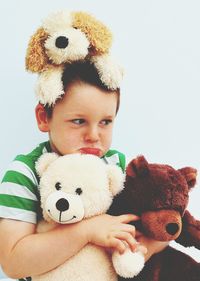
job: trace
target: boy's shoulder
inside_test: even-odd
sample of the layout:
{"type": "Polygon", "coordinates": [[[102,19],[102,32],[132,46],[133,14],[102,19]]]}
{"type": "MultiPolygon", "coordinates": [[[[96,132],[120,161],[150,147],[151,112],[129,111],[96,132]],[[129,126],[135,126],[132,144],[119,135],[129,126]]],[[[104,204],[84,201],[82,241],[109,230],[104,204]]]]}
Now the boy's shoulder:
{"type": "Polygon", "coordinates": [[[121,152],[115,149],[110,149],[103,157],[104,161],[109,164],[113,164],[117,165],[121,168],[123,172],[125,171],[126,163],[126,159],[125,154],[124,154],[121,152]]]}
{"type": "Polygon", "coordinates": [[[20,154],[16,156],[14,160],[17,161],[23,162],[26,165],[33,171],[35,171],[35,164],[38,159],[42,154],[47,152],[51,152],[50,144],[49,141],[47,141],[42,143],[41,143],[30,152],[26,154],[20,154]]]}

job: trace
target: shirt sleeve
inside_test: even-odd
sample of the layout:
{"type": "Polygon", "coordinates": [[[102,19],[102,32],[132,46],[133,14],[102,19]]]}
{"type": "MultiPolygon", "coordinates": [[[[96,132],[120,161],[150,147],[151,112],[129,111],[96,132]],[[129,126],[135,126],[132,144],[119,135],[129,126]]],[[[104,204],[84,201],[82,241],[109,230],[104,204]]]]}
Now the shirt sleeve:
{"type": "Polygon", "coordinates": [[[39,208],[39,201],[38,184],[37,179],[35,175],[28,165],[18,160],[14,160],[5,174],[2,180],[0,187],[0,217],[3,218],[18,220],[22,221],[37,224],[37,215],[39,208]]]}

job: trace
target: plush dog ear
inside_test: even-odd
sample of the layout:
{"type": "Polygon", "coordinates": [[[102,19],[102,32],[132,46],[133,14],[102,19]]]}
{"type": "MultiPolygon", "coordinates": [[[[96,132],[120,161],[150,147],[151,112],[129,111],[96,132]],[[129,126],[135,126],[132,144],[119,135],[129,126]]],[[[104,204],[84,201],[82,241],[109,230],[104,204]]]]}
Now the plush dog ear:
{"type": "Polygon", "coordinates": [[[26,69],[32,72],[33,72],[39,73],[47,69],[47,67],[49,63],[49,59],[46,54],[45,51],[44,45],[48,35],[43,28],[39,28],[31,38],[28,45],[26,56],[26,69]]]}
{"type": "Polygon", "coordinates": [[[109,188],[112,193],[114,196],[118,194],[119,192],[123,190],[124,186],[123,184],[125,179],[124,173],[122,172],[121,168],[115,165],[108,165],[110,164],[106,165],[108,178],[109,180],[109,188]]]}
{"type": "Polygon", "coordinates": [[[59,158],[59,155],[55,153],[44,153],[38,160],[35,165],[37,174],[41,177],[44,172],[48,167],[51,163],[52,163],[57,159],[59,158]]]}
{"type": "Polygon", "coordinates": [[[149,171],[148,166],[149,165],[147,161],[143,155],[142,155],[132,160],[131,161],[128,165],[126,170],[126,174],[129,176],[134,177],[137,175],[143,176],[147,174],[148,174],[149,171]]]}
{"type": "Polygon", "coordinates": [[[182,168],[178,170],[185,178],[187,182],[189,188],[191,188],[195,186],[197,177],[197,170],[195,168],[189,167],[186,167],[182,168]]]}
{"type": "Polygon", "coordinates": [[[186,247],[190,247],[193,246],[200,250],[200,221],[196,220],[186,209],[186,211],[182,219],[182,231],[180,235],[176,240],[178,243],[186,247]]]}
{"type": "Polygon", "coordinates": [[[72,24],[74,28],[78,28],[79,29],[85,34],[88,39],[90,43],[90,54],[95,55],[100,55],[108,53],[112,43],[112,34],[108,28],[102,23],[96,19],[96,18],[89,14],[84,12],[75,12],[71,14],[73,15],[73,20],[72,24]]]}

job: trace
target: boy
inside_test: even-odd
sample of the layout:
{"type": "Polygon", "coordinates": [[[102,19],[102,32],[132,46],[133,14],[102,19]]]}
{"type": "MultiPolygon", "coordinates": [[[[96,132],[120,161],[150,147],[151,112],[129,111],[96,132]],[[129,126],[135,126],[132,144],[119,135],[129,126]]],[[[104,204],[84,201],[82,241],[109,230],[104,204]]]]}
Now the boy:
{"type": "MultiPolygon", "coordinates": [[[[0,218],[0,263],[5,273],[12,278],[17,279],[44,273],[58,266],[75,254],[89,242],[110,249],[117,249],[120,253],[124,253],[126,242],[134,251],[135,247],[135,228],[127,223],[138,219],[135,215],[127,214],[116,217],[108,215],[102,215],[70,225],[60,225],[55,229],[46,233],[36,234],[36,225],[41,216],[39,205],[38,183],[39,179],[35,171],[35,163],[42,153],[53,151],[61,155],[72,153],[81,153],[94,154],[102,158],[102,161],[108,162],[113,161],[124,170],[125,166],[125,160],[124,155],[114,150],[109,150],[112,139],[112,130],[119,104],[119,89],[109,90],[107,86],[103,84],[93,64],[84,61],[70,64],[66,67],[62,75],[62,81],[65,94],[57,98],[53,105],[38,103],[35,111],[39,130],[49,134],[49,141],[41,144],[29,154],[17,156],[2,180],[0,196],[0,218]]],[[[139,234],[139,240],[147,246],[148,250],[147,258],[164,247],[165,243],[158,243],[151,241],[139,234]]]]}

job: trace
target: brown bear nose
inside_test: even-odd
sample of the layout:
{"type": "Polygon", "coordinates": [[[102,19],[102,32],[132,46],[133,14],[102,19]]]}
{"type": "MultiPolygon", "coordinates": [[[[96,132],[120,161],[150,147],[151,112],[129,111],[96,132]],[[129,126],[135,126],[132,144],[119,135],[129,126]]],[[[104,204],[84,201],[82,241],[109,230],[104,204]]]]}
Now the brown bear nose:
{"type": "Polygon", "coordinates": [[[178,224],[176,223],[170,223],[166,225],[166,230],[168,234],[173,235],[174,235],[178,232],[179,228],[178,224]]]}
{"type": "Polygon", "coordinates": [[[63,49],[67,47],[69,43],[69,41],[67,37],[63,36],[60,36],[56,38],[55,44],[57,48],[63,49]]]}
{"type": "Polygon", "coordinates": [[[69,208],[69,204],[68,200],[64,199],[66,198],[63,198],[59,199],[56,203],[56,208],[60,211],[62,212],[68,210],[69,208]]]}

